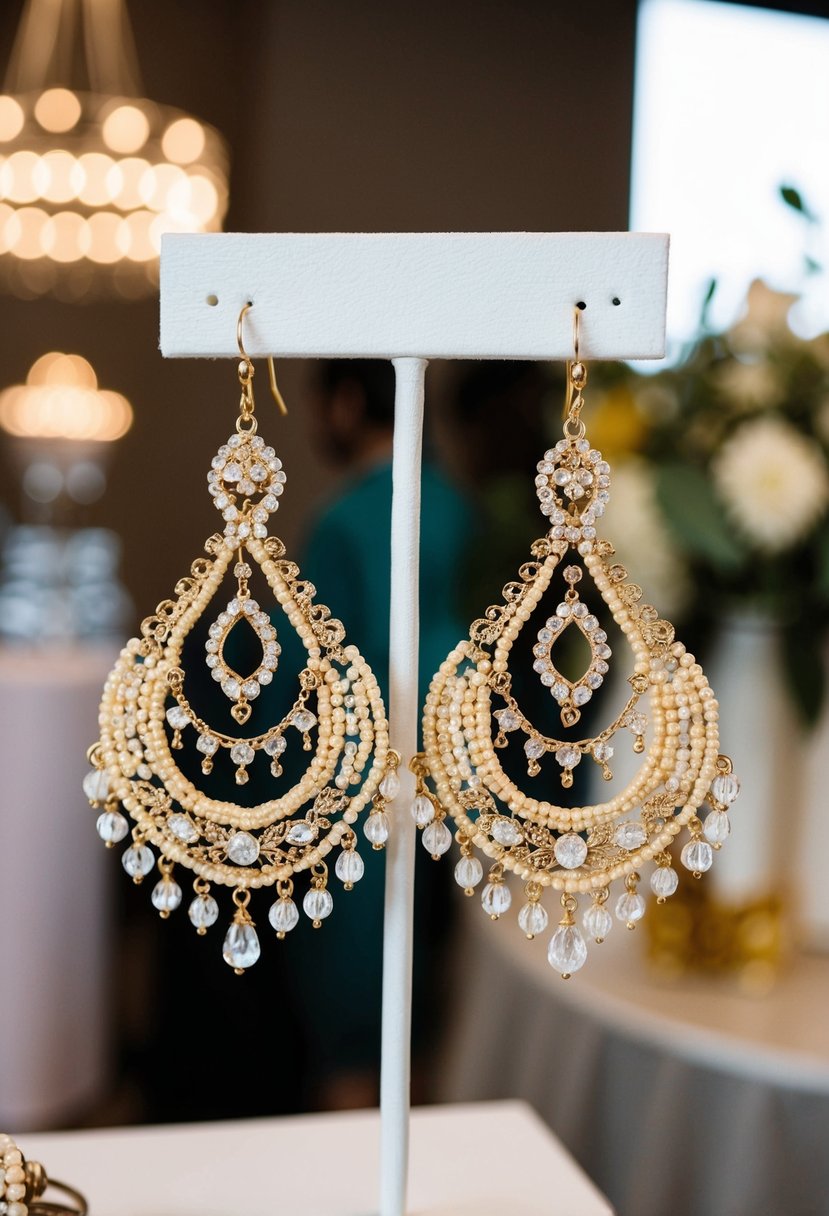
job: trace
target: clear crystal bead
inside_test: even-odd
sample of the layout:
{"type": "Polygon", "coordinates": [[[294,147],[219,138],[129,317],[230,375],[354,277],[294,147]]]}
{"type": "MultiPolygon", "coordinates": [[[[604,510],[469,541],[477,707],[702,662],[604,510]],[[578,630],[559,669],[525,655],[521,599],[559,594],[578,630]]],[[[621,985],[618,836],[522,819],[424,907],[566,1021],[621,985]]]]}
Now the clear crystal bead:
{"type": "Polygon", "coordinates": [[[435,807],[431,800],[426,795],[417,795],[413,801],[412,808],[412,815],[417,825],[423,827],[431,823],[435,815],[435,807]]]}
{"type": "Polygon", "coordinates": [[[644,898],[639,893],[626,891],[618,899],[615,908],[616,918],[628,925],[632,925],[641,919],[645,912],[646,906],[644,898]]]}
{"type": "Polygon", "coordinates": [[[124,853],[122,857],[122,864],[124,869],[130,877],[144,877],[152,870],[155,860],[153,852],[148,846],[140,844],[133,844],[124,853]]]}
{"type": "Polygon", "coordinates": [[[85,776],[83,780],[83,792],[90,802],[100,802],[105,801],[109,793],[109,779],[107,773],[102,770],[92,769],[85,776]]]}
{"type": "Polygon", "coordinates": [[[359,881],[363,877],[365,870],[363,859],[355,850],[349,849],[341,852],[338,857],[335,866],[335,874],[344,884],[351,885],[359,881]]]}
{"type": "Polygon", "coordinates": [[[226,852],[229,859],[236,864],[242,866],[247,866],[256,861],[259,855],[259,842],[247,832],[241,831],[233,834],[227,843],[226,852]]]}
{"type": "Polygon", "coordinates": [[[175,881],[168,877],[163,877],[155,886],[151,895],[151,901],[156,910],[163,914],[167,914],[178,909],[182,900],[182,892],[180,887],[175,881]]]}
{"type": "Polygon", "coordinates": [[[287,896],[283,896],[271,905],[268,915],[270,924],[278,934],[285,935],[296,927],[299,921],[299,912],[293,900],[287,896]]]}
{"type": "Polygon", "coordinates": [[[740,781],[732,774],[721,774],[714,778],[711,784],[711,794],[717,802],[729,806],[735,801],[740,791],[740,781]]]}
{"type": "MultiPolygon", "coordinates": [[[[230,699],[236,699],[240,693],[240,684],[238,680],[233,677],[228,677],[223,679],[221,684],[222,690],[230,699]]],[[[214,672],[220,671],[218,668],[213,668],[214,672]]]]}
{"type": "Polygon", "coordinates": [[[598,943],[604,942],[613,927],[613,919],[605,904],[591,903],[583,915],[582,922],[586,933],[598,943]]]}
{"type": "Polygon", "coordinates": [[[659,898],[663,899],[672,895],[677,889],[679,880],[677,872],[671,866],[660,866],[655,869],[650,878],[651,891],[659,898]]]}
{"type": "Polygon", "coordinates": [[[237,971],[242,971],[256,963],[260,956],[261,950],[258,936],[253,925],[234,921],[229,927],[223,943],[223,957],[226,963],[237,971]]]}
{"type": "Polygon", "coordinates": [[[257,679],[251,679],[244,682],[241,690],[248,700],[252,700],[259,696],[260,690],[260,685],[257,679]]]}
{"type": "Polygon", "coordinates": [[[125,817],[119,811],[104,811],[98,817],[96,823],[96,829],[101,839],[108,844],[118,843],[125,838],[129,830],[129,826],[125,817]]]}
{"type": "Polygon", "coordinates": [[[327,889],[312,888],[307,891],[303,900],[303,909],[307,916],[314,922],[321,921],[329,916],[333,908],[333,898],[327,889]]]}
{"type": "Polygon", "coordinates": [[[522,931],[529,937],[533,937],[545,931],[549,920],[548,913],[540,903],[531,901],[523,905],[518,914],[518,924],[522,931]]]}
{"type": "Polygon", "coordinates": [[[554,853],[557,863],[567,869],[574,869],[581,865],[587,857],[588,848],[586,843],[582,837],[574,833],[567,833],[558,838],[554,846],[554,853]]]}
{"type": "Polygon", "coordinates": [[[645,714],[637,711],[628,714],[625,720],[625,724],[630,730],[639,735],[644,734],[647,727],[647,718],[645,714]]]}
{"type": "Polygon", "coordinates": [[[457,884],[465,890],[471,890],[479,884],[483,876],[483,867],[479,859],[473,856],[462,856],[455,866],[454,875],[457,884]]]}
{"type": "Polygon", "coordinates": [[[605,742],[597,742],[593,747],[592,752],[596,760],[603,763],[608,761],[614,756],[614,750],[613,746],[605,742]]]}
{"type": "Polygon", "coordinates": [[[400,782],[396,771],[390,769],[385,775],[379,786],[379,792],[387,801],[391,801],[398,796],[400,788],[400,782]]]}
{"type": "Polygon", "coordinates": [[[591,699],[592,693],[590,689],[582,685],[578,685],[573,691],[572,698],[574,704],[578,706],[583,706],[591,699]]]}
{"type": "Polygon", "coordinates": [[[304,820],[299,820],[293,824],[287,833],[286,840],[291,844],[300,846],[304,846],[311,843],[316,840],[319,831],[316,827],[304,820]]]}
{"type": "Polygon", "coordinates": [[[506,847],[520,844],[524,838],[519,826],[511,819],[504,818],[494,820],[491,829],[491,835],[497,842],[506,847]]]}
{"type": "Polygon", "coordinates": [[[443,820],[433,820],[424,830],[422,834],[422,843],[424,847],[433,857],[441,855],[447,852],[452,842],[452,836],[451,832],[443,820]]]}
{"type": "Polygon", "coordinates": [[[579,749],[569,745],[565,745],[558,748],[555,753],[556,760],[562,767],[574,769],[580,762],[581,756],[579,749]]]}
{"type": "Polygon", "coordinates": [[[307,732],[316,724],[317,720],[316,715],[308,709],[301,709],[294,712],[291,718],[292,724],[299,730],[303,732],[307,732]]]}
{"type": "Polygon", "coordinates": [[[196,746],[197,750],[207,756],[213,756],[218,748],[219,744],[218,740],[210,734],[202,734],[197,737],[196,746]]]}
{"type": "Polygon", "coordinates": [[[590,632],[598,628],[599,621],[593,614],[588,614],[583,620],[582,625],[585,631],[590,632]]]}
{"type": "Polygon", "coordinates": [[[603,685],[603,676],[597,671],[593,672],[589,672],[585,677],[585,681],[589,688],[594,691],[598,690],[603,685]]]}
{"type": "Polygon", "coordinates": [[[495,712],[494,716],[498,722],[500,729],[506,732],[518,729],[520,725],[520,718],[511,708],[506,708],[495,712]]]}
{"type": "Polygon", "coordinates": [[[266,754],[271,757],[277,757],[285,751],[287,744],[286,738],[282,735],[276,735],[266,740],[263,748],[266,754]]]}
{"type": "Polygon", "coordinates": [[[690,840],[683,848],[680,855],[682,864],[690,871],[694,873],[701,873],[710,869],[713,861],[713,852],[710,844],[704,840],[690,840]]]}
{"type": "Polygon", "coordinates": [[[373,846],[382,846],[389,838],[389,817],[384,811],[371,811],[364,825],[364,834],[373,846]]]}
{"type": "Polygon", "coordinates": [[[541,740],[534,738],[528,738],[524,745],[524,750],[527,757],[532,760],[538,759],[545,754],[545,744],[541,740]]]}
{"type": "Polygon", "coordinates": [[[234,763],[238,765],[248,765],[255,759],[255,751],[247,742],[239,742],[232,747],[230,751],[230,756],[234,763]]]}
{"type": "Polygon", "coordinates": [[[703,824],[703,835],[710,844],[722,844],[727,838],[730,833],[731,827],[728,814],[723,811],[711,810],[707,815],[703,824]]]}
{"type": "Polygon", "coordinates": [[[194,843],[199,837],[199,833],[192,821],[187,815],[177,813],[170,816],[167,822],[167,826],[170,832],[178,839],[184,843],[194,843]]]}
{"type": "Polygon", "coordinates": [[[178,730],[184,729],[189,723],[189,717],[183,708],[179,705],[175,705],[166,710],[166,719],[170,726],[178,730]]]}
{"type": "Polygon", "coordinates": [[[574,925],[559,925],[550,942],[547,955],[550,965],[563,976],[568,976],[580,970],[587,958],[587,946],[579,929],[574,925]]]}
{"type": "Polygon", "coordinates": [[[191,922],[198,931],[203,932],[217,922],[219,910],[216,900],[211,895],[199,895],[189,904],[188,915],[191,922]]]}
{"type": "Polygon", "coordinates": [[[647,842],[647,832],[645,827],[640,821],[626,821],[617,825],[614,831],[613,840],[615,845],[626,850],[632,850],[640,847],[647,842]]]}
{"type": "Polygon", "coordinates": [[[567,699],[570,691],[568,685],[561,681],[559,681],[553,684],[552,690],[553,695],[557,701],[561,702],[567,699]]]}
{"type": "Polygon", "coordinates": [[[512,899],[509,887],[502,882],[488,882],[485,886],[482,893],[482,906],[485,912],[491,917],[498,917],[510,909],[512,899]]]}

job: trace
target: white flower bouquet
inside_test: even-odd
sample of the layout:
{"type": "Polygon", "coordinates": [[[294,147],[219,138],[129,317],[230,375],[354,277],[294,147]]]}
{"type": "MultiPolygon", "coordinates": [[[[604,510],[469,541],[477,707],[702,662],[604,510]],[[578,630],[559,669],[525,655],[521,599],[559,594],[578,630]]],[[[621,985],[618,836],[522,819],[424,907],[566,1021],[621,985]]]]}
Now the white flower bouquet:
{"type": "Polygon", "coordinates": [[[796,297],[772,291],[758,280],[750,289],[745,317],[725,334],[703,333],[680,364],[655,376],[642,377],[627,369],[609,369],[590,435],[613,462],[616,482],[628,487],[607,510],[608,531],[615,537],[631,536],[630,568],[635,574],[649,559],[654,568],[648,581],[665,584],[664,610],[683,609],[694,630],[704,635],[723,613],[746,606],[779,621],[787,678],[804,720],[815,721],[822,704],[825,679],[824,637],[829,620],[829,333],[805,341],[789,327],[788,315],[796,297]]]}

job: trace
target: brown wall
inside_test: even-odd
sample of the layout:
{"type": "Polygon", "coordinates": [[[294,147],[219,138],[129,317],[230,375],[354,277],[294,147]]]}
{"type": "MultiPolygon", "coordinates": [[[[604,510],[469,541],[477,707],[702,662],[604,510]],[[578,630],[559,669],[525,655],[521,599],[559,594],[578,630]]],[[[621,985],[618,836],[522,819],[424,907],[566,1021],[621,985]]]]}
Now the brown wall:
{"type": "MultiPolygon", "coordinates": [[[[387,0],[220,0],[133,0],[131,10],[147,94],[190,110],[221,128],[233,145],[232,203],[227,227],[236,230],[549,230],[626,228],[635,13],[635,0],[581,2],[429,0],[403,5],[387,0]]],[[[215,525],[203,482],[211,456],[232,427],[237,398],[233,366],[161,360],[157,350],[157,302],[72,306],[0,297],[0,386],[20,381],[33,360],[47,349],[73,350],[90,358],[103,385],[126,392],[137,410],[134,428],[115,453],[109,492],[93,516],[118,530],[125,541],[125,577],[142,613],[167,594],[215,525]]],[[[278,522],[290,544],[329,476],[307,450],[302,403],[308,368],[292,363],[279,374],[292,413],[284,423],[269,412],[268,396],[260,390],[261,424],[284,458],[289,484],[278,522]]],[[[20,2],[2,5],[0,35],[5,59],[20,2]]],[[[17,509],[11,483],[6,479],[2,500],[17,509]]]]}

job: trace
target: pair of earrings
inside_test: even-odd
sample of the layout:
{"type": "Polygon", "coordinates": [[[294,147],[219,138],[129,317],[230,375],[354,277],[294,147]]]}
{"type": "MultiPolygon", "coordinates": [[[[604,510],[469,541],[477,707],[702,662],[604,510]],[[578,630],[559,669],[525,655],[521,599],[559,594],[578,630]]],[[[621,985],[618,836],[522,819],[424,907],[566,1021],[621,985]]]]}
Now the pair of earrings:
{"type": "MultiPolygon", "coordinates": [[[[662,902],[679,883],[667,848],[682,831],[690,834],[680,859],[698,878],[730,831],[727,810],[740,788],[718,746],[717,704],[700,667],[633,584],[595,528],[609,498],[610,468],[588,441],[581,415],[588,372],[578,356],[578,312],[563,437],[538,465],[537,494],[550,527],[504,592],[504,602],[478,619],[432,680],[423,715],[424,752],[410,761],[418,784],[412,812],[428,852],[438,859],[453,843],[445,818],[452,816],[461,853],[454,876],[469,895],[485,876],[476,848],[493,861],[481,902],[494,919],[510,908],[509,870],[527,883],[518,922],[529,938],[546,930],[549,916],[540,899],[547,886],[560,893],[563,915],[549,945],[548,960],[564,977],[581,968],[587,956],[585,937],[576,920],[580,897],[587,900],[581,927],[600,942],[613,924],[607,904],[611,882],[623,880],[615,914],[632,928],[645,912],[639,870],[655,861],[650,887],[662,902]],[[634,654],[629,697],[613,721],[592,738],[552,738],[540,732],[523,713],[514,695],[509,659],[512,648],[565,558],[563,598],[536,634],[534,669],[558,707],[563,729],[571,730],[610,670],[608,637],[578,591],[587,573],[634,654]],[[552,756],[565,789],[584,756],[593,759],[608,780],[616,733],[630,730],[636,752],[645,752],[644,698],[649,698],[651,741],[639,773],[621,794],[597,806],[567,807],[525,794],[507,777],[495,753],[520,736],[531,778],[542,774],[548,792],[552,756]],[[587,641],[591,658],[585,674],[571,682],[552,659],[555,645],[572,626],[587,641]]],[[[294,877],[309,874],[301,906],[316,928],[332,912],[329,863],[347,891],[364,875],[357,827],[374,849],[382,849],[389,835],[388,806],[398,794],[400,756],[390,748],[383,699],[372,671],[316,594],[267,527],[284,489],[285,475],[275,451],[258,435],[252,387],[254,368],[243,347],[241,328],[247,305],[238,325],[240,408],[235,430],[213,460],[207,488],[224,523],[185,576],[124,648],[105,686],[84,792],[98,812],[97,831],[109,847],[129,838],[121,863],[137,884],[159,866],[151,902],[165,918],[184,901],[175,865],[196,874],[187,914],[200,935],[220,918],[213,887],[230,887],[235,910],[224,939],[223,958],[239,974],[258,960],[261,947],[248,903],[255,888],[276,888],[268,919],[281,939],[299,923],[294,877]],[[293,702],[281,720],[250,737],[209,723],[195,709],[182,647],[229,576],[235,581],[231,598],[206,631],[203,661],[227,702],[232,723],[243,729],[258,695],[274,678],[282,649],[270,616],[249,591],[256,565],[306,651],[293,702]],[[250,766],[267,762],[275,779],[299,739],[311,758],[302,776],[278,797],[251,807],[209,796],[184,775],[173,753],[191,745],[201,757],[202,774],[233,767],[237,784],[246,785],[250,766]],[[262,657],[252,674],[238,674],[225,652],[230,633],[244,622],[257,635],[262,657]]]]}

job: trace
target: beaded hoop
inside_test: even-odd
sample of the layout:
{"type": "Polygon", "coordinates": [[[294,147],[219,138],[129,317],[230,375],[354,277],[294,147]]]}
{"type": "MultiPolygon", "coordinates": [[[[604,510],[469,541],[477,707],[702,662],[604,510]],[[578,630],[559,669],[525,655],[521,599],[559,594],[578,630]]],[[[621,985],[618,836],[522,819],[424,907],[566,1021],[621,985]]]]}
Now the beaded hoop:
{"type": "Polygon", "coordinates": [[[286,556],[282,541],[268,534],[267,519],[277,510],[286,480],[280,459],[257,433],[252,390],[253,368],[240,342],[242,395],[236,431],[218,451],[208,475],[208,488],[225,530],[206,540],[206,554],[175,587],[176,599],[164,600],[123,650],[104,688],[99,717],[100,739],[89,751],[93,768],[84,781],[84,791],[98,812],[97,832],[110,847],[132,835],[121,862],[137,884],[158,864],[160,874],[151,901],[164,918],[183,902],[173,866],[180,865],[196,874],[189,918],[202,935],[220,916],[210,884],[232,887],[235,911],[224,941],[224,958],[239,974],[258,959],[261,947],[248,906],[253,889],[276,885],[278,897],[268,916],[280,939],[296,926],[300,917],[293,898],[293,876],[307,870],[311,876],[302,907],[316,928],[332,911],[327,859],[338,848],[335,872],[347,891],[364,875],[354,828],[363,809],[371,806],[363,831],[375,850],[384,847],[389,829],[386,807],[398,791],[398,754],[390,750],[384,705],[376,679],[356,647],[346,644],[344,626],[314,600],[315,589],[286,556]],[[249,583],[256,565],[306,651],[294,704],[282,719],[253,737],[210,725],[192,707],[182,655],[183,644],[218,592],[232,565],[235,593],[208,630],[204,659],[237,727],[249,720],[253,702],[274,678],[281,650],[270,616],[251,595],[249,583]],[[251,807],[211,797],[183,774],[173,753],[193,743],[206,776],[229,755],[238,785],[248,784],[250,767],[267,761],[273,778],[282,776],[282,757],[298,734],[311,757],[303,776],[280,796],[251,807]],[[248,625],[262,646],[262,658],[251,676],[239,676],[224,654],[230,632],[248,625]]]}
{"type": "MultiPolygon", "coordinates": [[[[645,900],[638,890],[642,866],[655,861],[649,885],[660,903],[677,889],[678,879],[669,850],[676,837],[688,833],[680,860],[697,878],[711,866],[714,854],[730,833],[728,809],[740,790],[728,758],[719,754],[718,707],[701,667],[676,638],[673,626],[642,600],[642,591],[614,559],[614,546],[598,537],[596,525],[609,499],[610,467],[587,439],[581,413],[588,369],[577,359],[568,366],[568,396],[563,438],[543,455],[535,481],[541,510],[552,526],[531,548],[531,558],[504,589],[504,601],[473,622],[469,637],[452,651],[431,682],[423,717],[424,754],[412,762],[418,785],[413,812],[427,850],[437,858],[450,848],[452,837],[444,818],[453,817],[462,855],[455,868],[456,880],[470,896],[484,876],[476,848],[493,861],[482,896],[483,909],[495,920],[510,907],[512,896],[504,874],[512,872],[524,881],[527,901],[519,913],[519,925],[529,938],[545,930],[550,917],[540,901],[545,887],[559,891],[563,916],[547,950],[550,964],[565,977],[581,968],[588,956],[585,938],[575,921],[579,897],[591,897],[581,921],[587,936],[601,942],[614,924],[606,905],[611,883],[621,880],[624,887],[615,904],[616,917],[632,929],[645,912],[645,900]],[[514,643],[547,592],[555,572],[572,551],[570,563],[561,569],[567,591],[538,630],[532,667],[557,704],[565,731],[577,726],[583,710],[603,684],[612,654],[605,631],[578,592],[583,577],[591,580],[634,657],[629,694],[619,714],[594,737],[547,737],[526,718],[513,693],[510,657],[514,643]],[[634,751],[644,757],[640,771],[624,790],[603,804],[560,806],[554,794],[539,800],[519,789],[503,770],[497,751],[523,733],[528,776],[538,777],[549,755],[555,759],[561,788],[572,786],[574,769],[588,757],[610,781],[614,738],[625,729],[632,733],[634,751]],[[551,654],[566,629],[575,627],[590,648],[590,663],[581,677],[570,681],[557,669],[551,654]]],[[[557,784],[548,764],[542,778],[549,791],[557,784]]]]}
{"type": "Polygon", "coordinates": [[[0,1214],[6,1216],[87,1216],[87,1202],[83,1195],[70,1186],[47,1177],[45,1169],[37,1162],[26,1160],[12,1138],[7,1133],[0,1133],[0,1214]],[[73,1202],[72,1207],[41,1198],[48,1189],[59,1190],[73,1202]]]}

